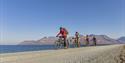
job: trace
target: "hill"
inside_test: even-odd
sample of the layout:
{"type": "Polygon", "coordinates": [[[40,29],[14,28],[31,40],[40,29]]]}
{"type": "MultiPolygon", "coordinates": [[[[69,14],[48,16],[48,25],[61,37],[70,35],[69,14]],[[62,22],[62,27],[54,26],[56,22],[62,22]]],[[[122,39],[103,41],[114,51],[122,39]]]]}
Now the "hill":
{"type": "Polygon", "coordinates": [[[118,39],[116,40],[122,43],[125,43],[125,37],[119,37],[121,38],[118,39]]]}
{"type": "MultiPolygon", "coordinates": [[[[59,38],[55,37],[44,37],[38,40],[27,40],[20,43],[18,44],[21,45],[50,45],[54,44],[54,42],[59,38]]],[[[117,39],[113,39],[105,35],[89,35],[90,39],[90,44],[93,44],[92,40],[92,36],[95,36],[97,39],[97,44],[115,44],[124,43],[121,41],[123,41],[123,38],[116,40],[117,39]],[[121,39],[122,39],[122,40],[121,40],[121,39]]],[[[80,35],[80,40],[81,44],[85,44],[84,36],[80,35]]],[[[68,40],[71,40],[72,37],[69,37],[68,40]]],[[[72,42],[69,43],[72,44],[72,42]]]]}

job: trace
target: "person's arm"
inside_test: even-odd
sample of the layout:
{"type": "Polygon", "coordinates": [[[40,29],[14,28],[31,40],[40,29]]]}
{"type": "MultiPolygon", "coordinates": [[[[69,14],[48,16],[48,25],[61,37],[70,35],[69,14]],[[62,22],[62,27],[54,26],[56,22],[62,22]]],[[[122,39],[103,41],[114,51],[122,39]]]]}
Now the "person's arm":
{"type": "Polygon", "coordinates": [[[56,37],[58,37],[59,36],[61,32],[59,32],[56,37]]]}

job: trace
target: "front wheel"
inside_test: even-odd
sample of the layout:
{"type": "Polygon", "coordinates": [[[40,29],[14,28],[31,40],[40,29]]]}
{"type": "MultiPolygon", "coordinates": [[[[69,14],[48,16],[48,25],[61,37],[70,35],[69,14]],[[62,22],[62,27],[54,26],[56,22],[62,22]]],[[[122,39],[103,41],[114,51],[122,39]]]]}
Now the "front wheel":
{"type": "Polygon", "coordinates": [[[59,47],[59,43],[57,42],[55,42],[54,47],[56,49],[60,48],[59,47]]]}

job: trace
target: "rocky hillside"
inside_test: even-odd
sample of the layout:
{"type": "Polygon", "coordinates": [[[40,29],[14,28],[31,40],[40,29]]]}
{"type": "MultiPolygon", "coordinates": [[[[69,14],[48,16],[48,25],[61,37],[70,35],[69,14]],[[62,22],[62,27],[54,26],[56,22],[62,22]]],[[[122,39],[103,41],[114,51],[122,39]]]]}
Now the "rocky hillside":
{"type": "Polygon", "coordinates": [[[55,40],[57,40],[57,38],[55,37],[44,37],[40,39],[35,41],[33,40],[24,41],[18,44],[21,45],[47,45],[54,44],[55,40]]]}
{"type": "Polygon", "coordinates": [[[118,39],[116,40],[122,43],[125,43],[125,37],[119,37],[121,38],[118,39]]]}

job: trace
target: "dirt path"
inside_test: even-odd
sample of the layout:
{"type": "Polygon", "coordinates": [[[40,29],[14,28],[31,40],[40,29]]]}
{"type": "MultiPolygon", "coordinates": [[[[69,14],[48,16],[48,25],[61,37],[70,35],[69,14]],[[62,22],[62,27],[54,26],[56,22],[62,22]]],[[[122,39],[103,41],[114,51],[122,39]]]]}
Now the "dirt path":
{"type": "Polygon", "coordinates": [[[0,54],[0,63],[125,63],[125,45],[108,45],[106,46],[96,46],[88,47],[74,48],[68,49],[56,50],[42,51],[28,52],[9,54],[0,54]]]}
{"type": "Polygon", "coordinates": [[[116,58],[116,62],[119,63],[125,63],[125,45],[124,45],[120,53],[116,58]]]}

